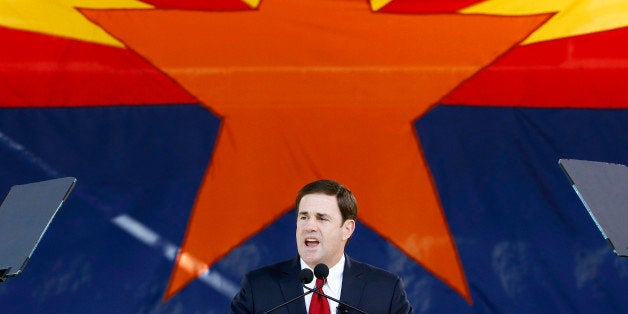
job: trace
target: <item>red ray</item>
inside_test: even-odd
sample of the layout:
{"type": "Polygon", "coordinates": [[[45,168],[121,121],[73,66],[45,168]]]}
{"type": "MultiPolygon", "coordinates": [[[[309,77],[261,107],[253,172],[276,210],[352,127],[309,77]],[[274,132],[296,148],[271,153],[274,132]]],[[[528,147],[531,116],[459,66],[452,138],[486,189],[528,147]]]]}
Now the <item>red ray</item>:
{"type": "Polygon", "coordinates": [[[84,106],[157,104],[190,103],[198,102],[174,81],[130,50],[30,32],[14,30],[0,27],[0,37],[4,43],[0,51],[0,96],[0,107],[39,107],[84,106]]]}
{"type": "Polygon", "coordinates": [[[628,27],[616,30],[561,39],[518,47],[451,93],[443,102],[449,104],[545,107],[578,108],[628,108],[628,102],[628,53],[628,27]]]}

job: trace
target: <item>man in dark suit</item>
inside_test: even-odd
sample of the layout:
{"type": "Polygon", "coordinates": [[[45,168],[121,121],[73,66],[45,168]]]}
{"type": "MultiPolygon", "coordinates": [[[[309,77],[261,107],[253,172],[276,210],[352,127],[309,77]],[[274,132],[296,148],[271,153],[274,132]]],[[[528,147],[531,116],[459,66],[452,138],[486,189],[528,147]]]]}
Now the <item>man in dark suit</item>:
{"type": "MultiPolygon", "coordinates": [[[[307,286],[311,288],[322,285],[322,292],[335,298],[346,304],[372,314],[395,313],[414,313],[407,299],[403,284],[398,276],[378,268],[354,260],[344,254],[344,248],[353,233],[357,216],[357,203],[352,192],[333,180],[319,180],[308,184],[299,191],[296,201],[297,216],[296,239],[299,256],[293,259],[258,269],[247,274],[242,282],[242,288],[231,303],[231,313],[261,313],[307,292],[299,280],[299,272],[305,268],[313,269],[321,262],[330,268],[326,281],[311,282],[307,286]]],[[[274,311],[273,313],[357,313],[343,305],[315,294],[310,294],[274,311]]]]}

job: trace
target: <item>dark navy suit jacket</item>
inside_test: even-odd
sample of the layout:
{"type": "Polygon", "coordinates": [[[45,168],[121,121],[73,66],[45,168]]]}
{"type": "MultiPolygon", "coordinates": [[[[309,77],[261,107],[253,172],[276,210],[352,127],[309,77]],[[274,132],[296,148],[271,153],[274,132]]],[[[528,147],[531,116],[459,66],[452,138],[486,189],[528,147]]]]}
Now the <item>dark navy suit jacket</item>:
{"type": "MultiPolygon", "coordinates": [[[[407,299],[403,285],[399,277],[391,273],[364,263],[358,262],[346,256],[340,300],[345,303],[371,314],[400,313],[413,313],[413,310],[407,299]]],[[[249,272],[242,281],[242,288],[232,301],[231,306],[231,313],[235,314],[246,313],[261,313],[302,294],[303,288],[298,278],[301,269],[299,257],[268,266],[249,272]]],[[[301,298],[273,312],[279,314],[306,314],[305,299],[301,298]]],[[[350,310],[341,313],[359,313],[350,310]]],[[[332,309],[331,314],[336,313],[336,309],[332,309]]]]}

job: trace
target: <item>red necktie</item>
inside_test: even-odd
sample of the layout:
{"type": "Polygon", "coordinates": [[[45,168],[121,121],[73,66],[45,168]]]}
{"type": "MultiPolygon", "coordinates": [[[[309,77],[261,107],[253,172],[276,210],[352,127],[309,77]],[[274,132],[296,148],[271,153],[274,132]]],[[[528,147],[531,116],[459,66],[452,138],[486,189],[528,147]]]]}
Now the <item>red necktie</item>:
{"type": "MultiPolygon", "coordinates": [[[[330,314],[330,309],[327,298],[323,296],[313,292],[309,310],[309,314],[330,314]]],[[[320,286],[323,283],[321,279],[316,279],[316,287],[320,286]]],[[[322,287],[317,290],[318,291],[324,294],[322,287]]]]}

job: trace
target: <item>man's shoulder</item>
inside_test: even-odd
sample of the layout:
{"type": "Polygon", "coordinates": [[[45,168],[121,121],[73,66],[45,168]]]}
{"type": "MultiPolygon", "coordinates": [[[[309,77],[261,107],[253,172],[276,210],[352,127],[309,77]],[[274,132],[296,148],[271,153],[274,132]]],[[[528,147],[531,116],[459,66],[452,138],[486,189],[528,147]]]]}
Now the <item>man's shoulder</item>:
{"type": "Polygon", "coordinates": [[[272,264],[261,267],[250,271],[246,275],[247,277],[252,278],[256,278],[270,276],[276,276],[282,274],[286,274],[291,272],[295,270],[295,265],[298,261],[293,258],[272,264]]]}
{"type": "Polygon", "coordinates": [[[361,262],[354,259],[348,258],[347,263],[350,273],[357,277],[364,276],[368,276],[370,280],[395,281],[399,280],[401,278],[399,276],[391,272],[386,270],[367,263],[361,262]]]}
{"type": "Polygon", "coordinates": [[[345,280],[347,280],[347,287],[350,287],[349,291],[350,295],[345,296],[345,300],[361,300],[356,302],[364,309],[368,309],[372,313],[413,313],[412,308],[407,298],[403,283],[399,276],[391,272],[378,267],[351,259],[347,259],[346,269],[347,273],[343,280],[343,289],[345,286],[345,280]]]}

